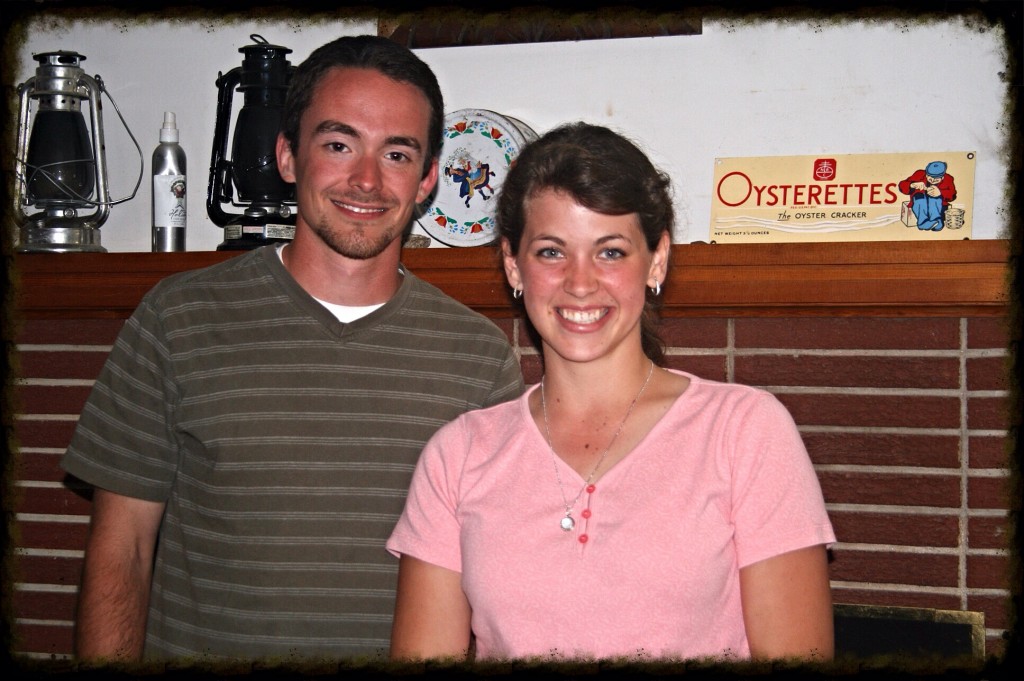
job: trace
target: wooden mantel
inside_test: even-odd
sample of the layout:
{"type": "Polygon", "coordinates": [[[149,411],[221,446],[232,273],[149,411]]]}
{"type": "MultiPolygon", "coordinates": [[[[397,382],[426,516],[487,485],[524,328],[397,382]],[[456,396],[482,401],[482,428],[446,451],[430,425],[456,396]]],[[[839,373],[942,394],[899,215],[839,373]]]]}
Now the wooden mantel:
{"type": "MultiPolygon", "coordinates": [[[[1009,243],[1004,240],[961,241],[711,245],[685,244],[672,246],[671,272],[662,294],[662,316],[800,316],[804,315],[939,316],[989,316],[1009,313],[1009,243]]],[[[23,319],[78,319],[127,318],[147,290],[168,274],[215,264],[239,253],[209,251],[178,253],[20,254],[13,258],[15,315],[23,319]]],[[[411,270],[473,308],[494,318],[516,315],[494,246],[452,249],[407,249],[402,260],[411,270]]]]}

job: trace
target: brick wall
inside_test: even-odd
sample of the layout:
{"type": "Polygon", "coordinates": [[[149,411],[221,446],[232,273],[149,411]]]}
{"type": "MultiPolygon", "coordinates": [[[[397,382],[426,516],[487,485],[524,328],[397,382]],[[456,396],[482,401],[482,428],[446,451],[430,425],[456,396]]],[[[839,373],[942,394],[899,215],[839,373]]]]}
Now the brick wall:
{"type": "MultiPolygon", "coordinates": [[[[776,394],[793,413],[814,461],[839,541],[832,551],[831,576],[835,601],[976,611],[985,613],[988,653],[998,655],[1008,623],[1008,544],[1007,338],[1006,318],[835,318],[698,318],[667,318],[662,325],[670,365],[712,379],[762,386],[776,394]]],[[[28,320],[17,332],[16,436],[21,452],[15,463],[15,569],[12,600],[17,640],[14,651],[41,658],[70,656],[75,601],[89,509],[88,490],[66,484],[58,463],[92,384],[123,322],[115,320],[28,320]]],[[[528,383],[540,379],[540,360],[519,319],[498,319],[519,349],[528,383]]]]}
{"type": "MultiPolygon", "coordinates": [[[[835,601],[984,612],[988,654],[1001,654],[1010,616],[1009,424],[1007,246],[1000,242],[969,241],[926,244],[820,244],[736,246],[674,245],[671,275],[662,295],[669,365],[709,378],[761,386],[775,393],[792,412],[811,454],[839,540],[832,552],[831,577],[835,601]]],[[[15,260],[19,288],[15,297],[13,389],[5,392],[4,417],[13,427],[17,450],[7,471],[6,508],[13,509],[13,559],[5,578],[16,639],[12,651],[36,659],[70,657],[77,588],[89,511],[88,491],[65,479],[58,464],[92,384],[121,326],[144,292],[165,275],[218,262],[235,254],[198,252],[183,254],[98,254],[30,255],[15,260]]],[[[541,362],[513,309],[492,248],[412,250],[402,257],[416,273],[497,321],[517,346],[528,384],[540,380],[541,362]]]]}

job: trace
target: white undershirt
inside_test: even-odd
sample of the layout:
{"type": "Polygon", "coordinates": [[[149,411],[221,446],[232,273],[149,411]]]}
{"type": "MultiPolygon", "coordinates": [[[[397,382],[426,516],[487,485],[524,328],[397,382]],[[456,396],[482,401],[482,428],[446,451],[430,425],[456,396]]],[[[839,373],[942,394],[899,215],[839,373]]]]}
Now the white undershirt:
{"type": "MultiPolygon", "coordinates": [[[[341,323],[349,323],[367,315],[384,305],[383,303],[366,306],[349,306],[331,303],[315,297],[313,298],[322,305],[338,319],[341,323]]],[[[283,249],[288,244],[282,243],[277,246],[276,250],[277,254],[283,265],[283,249]]]]}

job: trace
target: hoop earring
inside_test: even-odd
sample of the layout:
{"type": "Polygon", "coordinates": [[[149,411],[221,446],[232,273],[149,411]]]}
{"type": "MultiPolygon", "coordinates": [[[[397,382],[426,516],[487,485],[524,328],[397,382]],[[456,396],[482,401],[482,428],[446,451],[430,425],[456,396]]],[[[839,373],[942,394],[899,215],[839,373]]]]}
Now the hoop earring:
{"type": "Polygon", "coordinates": [[[512,295],[513,299],[518,300],[522,295],[522,290],[523,289],[514,287],[512,291],[512,295]]]}
{"type": "Polygon", "coordinates": [[[661,291],[661,283],[658,281],[656,281],[656,284],[650,288],[652,293],[655,297],[659,296],[661,291]]]}

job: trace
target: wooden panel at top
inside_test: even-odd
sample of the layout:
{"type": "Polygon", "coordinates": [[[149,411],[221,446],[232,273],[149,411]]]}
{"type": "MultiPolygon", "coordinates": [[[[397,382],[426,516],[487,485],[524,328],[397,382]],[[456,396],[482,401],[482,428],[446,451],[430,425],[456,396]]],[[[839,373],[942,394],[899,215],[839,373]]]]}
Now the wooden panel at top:
{"type": "MultiPolygon", "coordinates": [[[[1004,240],[969,241],[778,244],[684,244],[672,246],[671,269],[662,293],[662,316],[698,316],[864,315],[873,316],[972,316],[1007,315],[1009,308],[1009,243],[1004,240]]],[[[239,253],[211,251],[176,253],[17,254],[12,261],[15,285],[14,314],[27,319],[66,318],[127,318],[145,292],[166,275],[219,263],[239,253]]],[[[492,317],[514,317],[519,311],[511,302],[496,247],[445,249],[408,249],[402,260],[415,273],[475,309],[492,317]]]]}

